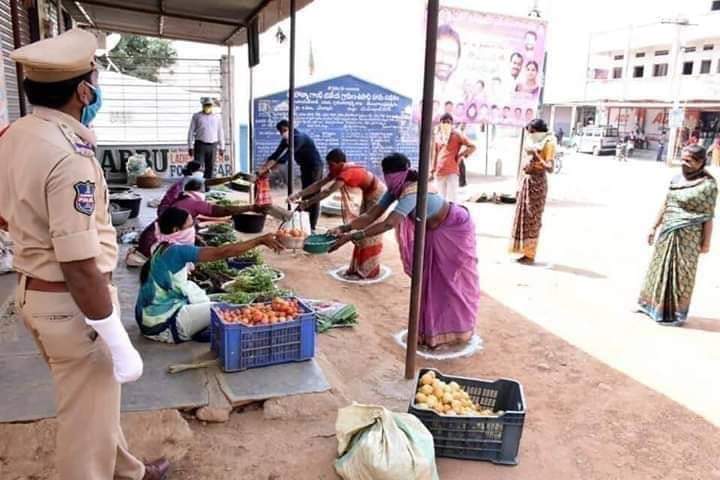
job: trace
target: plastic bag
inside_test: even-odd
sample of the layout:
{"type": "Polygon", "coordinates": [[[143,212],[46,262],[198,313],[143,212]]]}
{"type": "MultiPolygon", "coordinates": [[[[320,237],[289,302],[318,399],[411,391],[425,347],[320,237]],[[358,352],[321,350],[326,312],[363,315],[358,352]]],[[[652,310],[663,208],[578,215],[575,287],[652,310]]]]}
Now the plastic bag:
{"type": "Polygon", "coordinates": [[[339,410],[336,425],[336,434],[338,441],[338,458],[335,463],[335,472],[345,480],[438,480],[435,458],[433,437],[427,429],[415,416],[404,413],[394,413],[380,406],[354,404],[339,410]]]}
{"type": "Polygon", "coordinates": [[[8,233],[0,228],[0,274],[12,273],[13,269],[13,243],[8,233]]]}
{"type": "Polygon", "coordinates": [[[135,185],[137,176],[141,176],[148,166],[145,155],[143,154],[136,154],[129,156],[126,164],[127,178],[127,183],[130,185],[135,185]]]}
{"type": "Polygon", "coordinates": [[[310,224],[310,220],[309,213],[304,211],[296,211],[292,213],[292,218],[287,222],[286,227],[288,228],[301,230],[306,236],[312,233],[310,224]]]}
{"type": "Polygon", "coordinates": [[[271,192],[270,181],[268,176],[264,176],[257,179],[255,183],[255,194],[254,203],[259,206],[266,206],[272,204],[272,199],[271,192]]]}

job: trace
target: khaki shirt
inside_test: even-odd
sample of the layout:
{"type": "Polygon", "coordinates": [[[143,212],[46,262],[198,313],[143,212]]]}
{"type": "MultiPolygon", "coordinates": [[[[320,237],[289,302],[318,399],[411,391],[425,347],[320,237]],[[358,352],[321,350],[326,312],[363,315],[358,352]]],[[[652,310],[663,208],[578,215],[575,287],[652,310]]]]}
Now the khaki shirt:
{"type": "Polygon", "coordinates": [[[65,281],[59,263],[94,258],[100,271],[104,273],[110,272],[116,267],[118,252],[115,230],[111,223],[108,201],[108,191],[102,170],[94,155],[94,133],[72,117],[57,110],[35,107],[33,113],[14,122],[0,138],[0,216],[8,222],[10,236],[14,242],[14,268],[28,276],[48,281],[65,281]]]}

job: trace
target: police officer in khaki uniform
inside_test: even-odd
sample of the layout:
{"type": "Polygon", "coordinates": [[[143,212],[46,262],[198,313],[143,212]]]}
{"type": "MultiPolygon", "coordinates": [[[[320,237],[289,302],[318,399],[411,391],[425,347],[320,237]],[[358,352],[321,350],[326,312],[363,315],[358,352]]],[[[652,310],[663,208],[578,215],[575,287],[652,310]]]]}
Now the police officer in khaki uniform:
{"type": "Polygon", "coordinates": [[[6,220],[15,246],[14,266],[19,275],[16,304],[48,363],[55,383],[58,427],[56,454],[57,469],[61,480],[155,480],[166,478],[169,465],[164,459],[146,465],[130,454],[120,424],[121,383],[134,381],[142,375],[143,363],[121,323],[117,292],[111,284],[111,273],[117,261],[116,233],[110,222],[107,187],[100,167],[94,156],[96,140],[89,126],[101,104],[101,94],[93,59],[97,41],[91,33],[73,29],[65,34],[20,48],[10,55],[26,69],[25,90],[34,112],[12,124],[0,137],[0,216],[6,220]]]}

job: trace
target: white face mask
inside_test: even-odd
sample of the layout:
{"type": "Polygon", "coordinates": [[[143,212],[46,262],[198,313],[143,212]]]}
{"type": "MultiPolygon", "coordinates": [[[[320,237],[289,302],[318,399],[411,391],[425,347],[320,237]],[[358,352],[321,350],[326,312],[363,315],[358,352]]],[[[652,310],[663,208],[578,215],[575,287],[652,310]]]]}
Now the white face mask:
{"type": "Polygon", "coordinates": [[[534,143],[539,143],[547,136],[547,132],[534,132],[529,134],[529,136],[530,140],[534,143]]]}
{"type": "Polygon", "coordinates": [[[201,171],[197,171],[192,173],[191,177],[200,179],[204,179],[204,173],[201,171]]]}

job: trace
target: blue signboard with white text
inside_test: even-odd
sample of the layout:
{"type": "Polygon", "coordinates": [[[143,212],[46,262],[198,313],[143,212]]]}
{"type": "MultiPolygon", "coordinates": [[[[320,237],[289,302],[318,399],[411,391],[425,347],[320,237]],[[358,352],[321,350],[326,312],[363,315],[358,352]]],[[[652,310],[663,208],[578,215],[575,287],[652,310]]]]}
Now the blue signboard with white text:
{"type": "MultiPolygon", "coordinates": [[[[403,152],[416,166],[418,154],[418,126],[411,121],[412,112],[411,99],[372,83],[367,82],[350,75],[339,77],[297,88],[295,96],[295,125],[297,129],[306,133],[314,140],[322,158],[332,149],[341,148],[346,154],[349,161],[365,166],[375,173],[380,173],[380,163],[383,157],[392,152],[403,152]]],[[[254,100],[254,157],[257,165],[262,165],[279,144],[280,137],[275,127],[277,122],[288,117],[288,95],[285,91],[254,100]]]]}

